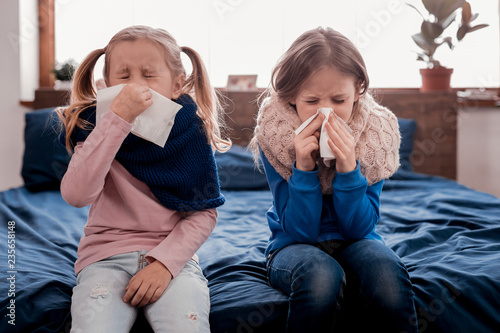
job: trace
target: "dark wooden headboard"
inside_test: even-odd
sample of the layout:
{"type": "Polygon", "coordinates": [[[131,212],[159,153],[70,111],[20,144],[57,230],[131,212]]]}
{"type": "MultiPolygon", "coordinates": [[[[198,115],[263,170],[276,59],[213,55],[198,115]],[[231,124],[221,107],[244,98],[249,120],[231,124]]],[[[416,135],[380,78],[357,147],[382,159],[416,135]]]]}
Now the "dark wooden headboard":
{"type": "MultiPolygon", "coordinates": [[[[417,120],[417,127],[415,135],[413,153],[411,159],[414,171],[429,174],[442,176],[456,180],[457,169],[456,165],[457,157],[457,112],[458,106],[456,92],[436,92],[420,93],[418,89],[375,89],[371,91],[377,101],[390,109],[400,118],[411,118],[417,120]]],[[[246,92],[235,92],[219,89],[226,112],[225,118],[229,129],[227,133],[235,145],[247,146],[252,136],[258,109],[257,100],[262,90],[246,92]]],[[[38,107],[44,107],[58,105],[63,105],[61,100],[69,96],[67,92],[48,90],[39,92],[46,94],[39,100],[47,103],[38,107]]]]}
{"type": "MultiPolygon", "coordinates": [[[[423,173],[442,176],[452,179],[456,179],[457,136],[457,101],[455,92],[440,92],[420,93],[418,89],[376,89],[371,91],[377,101],[390,109],[400,118],[411,118],[417,120],[417,127],[415,135],[413,153],[411,159],[415,171],[423,173]]],[[[241,92],[233,92],[220,89],[219,91],[223,97],[226,113],[225,118],[229,130],[227,134],[232,140],[235,145],[247,146],[253,134],[257,110],[257,98],[261,91],[241,92]]]]}
{"type": "Polygon", "coordinates": [[[400,118],[411,118],[416,120],[417,126],[415,134],[413,152],[410,159],[416,172],[442,176],[452,179],[456,179],[457,147],[457,98],[456,92],[435,92],[421,93],[416,89],[400,89],[396,90],[384,89],[379,89],[372,92],[377,101],[390,109],[400,118]]]}

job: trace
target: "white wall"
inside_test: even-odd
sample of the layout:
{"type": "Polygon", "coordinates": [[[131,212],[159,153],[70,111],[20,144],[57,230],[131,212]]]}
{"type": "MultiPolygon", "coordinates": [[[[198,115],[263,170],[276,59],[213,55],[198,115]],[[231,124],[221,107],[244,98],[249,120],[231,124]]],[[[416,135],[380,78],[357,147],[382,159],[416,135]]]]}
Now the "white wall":
{"type": "Polygon", "coordinates": [[[19,9],[20,13],[19,22],[19,33],[20,37],[19,41],[20,51],[20,76],[21,80],[20,85],[20,99],[23,100],[30,101],[34,100],[35,91],[38,87],[39,83],[39,74],[38,21],[38,0],[19,0],[19,9]]]}
{"type": "Polygon", "coordinates": [[[486,107],[464,106],[459,109],[458,117],[457,140],[457,181],[474,189],[486,192],[494,195],[500,198],[500,179],[498,176],[498,167],[500,163],[500,131],[497,130],[500,123],[500,113],[498,108],[490,107],[486,107]]]}
{"type": "Polygon", "coordinates": [[[19,5],[18,1],[0,1],[0,43],[2,51],[0,53],[0,122],[0,190],[18,186],[23,184],[20,174],[23,149],[24,113],[27,110],[19,105],[20,95],[19,33],[19,5]]]}

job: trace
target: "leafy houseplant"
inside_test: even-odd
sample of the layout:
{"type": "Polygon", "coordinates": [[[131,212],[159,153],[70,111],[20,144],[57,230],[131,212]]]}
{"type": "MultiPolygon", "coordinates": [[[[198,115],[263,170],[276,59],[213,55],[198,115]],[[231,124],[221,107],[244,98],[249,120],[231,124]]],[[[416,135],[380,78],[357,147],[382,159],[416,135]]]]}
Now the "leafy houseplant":
{"type": "Polygon", "coordinates": [[[450,90],[449,84],[453,69],[444,67],[434,56],[438,47],[444,44],[448,45],[450,49],[454,48],[455,44],[459,42],[464,38],[466,34],[483,28],[489,26],[486,24],[480,24],[472,27],[471,24],[478,16],[478,14],[472,14],[471,7],[469,3],[465,0],[421,0],[428,13],[425,17],[416,7],[408,3],[408,5],[414,8],[422,16],[423,20],[420,33],[412,35],[412,40],[423,50],[418,55],[417,60],[423,61],[427,63],[427,68],[419,70],[422,74],[423,84],[422,91],[437,90],[450,90]],[[461,9],[461,20],[456,31],[456,41],[449,35],[444,37],[443,35],[456,19],[457,14],[461,9]],[[429,82],[425,79],[427,74],[432,75],[433,79],[429,82]],[[439,80],[446,85],[442,87],[436,85],[439,80]],[[446,78],[442,79],[438,78],[440,73],[444,73],[446,78]],[[427,87],[426,83],[431,83],[431,87],[427,87]]]}
{"type": "Polygon", "coordinates": [[[75,71],[77,66],[77,64],[74,60],[70,59],[60,64],[55,65],[52,71],[56,80],[54,88],[57,89],[66,89],[71,88],[71,83],[75,71]]]}

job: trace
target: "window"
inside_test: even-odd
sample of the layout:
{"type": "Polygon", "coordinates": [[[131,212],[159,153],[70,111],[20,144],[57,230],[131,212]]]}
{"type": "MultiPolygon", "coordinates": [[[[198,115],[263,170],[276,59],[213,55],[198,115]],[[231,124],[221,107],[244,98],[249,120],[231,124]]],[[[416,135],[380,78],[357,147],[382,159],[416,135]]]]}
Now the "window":
{"type": "MultiPolygon", "coordinates": [[[[104,47],[112,36],[122,28],[136,24],[142,24],[166,29],[175,37],[180,45],[190,46],[200,53],[207,67],[214,86],[225,87],[228,74],[258,74],[257,86],[267,87],[272,69],[279,58],[293,40],[306,30],[319,26],[330,26],[346,35],[358,46],[366,62],[372,87],[418,87],[422,84],[418,70],[426,65],[415,60],[417,48],[410,36],[420,30],[421,16],[402,0],[359,0],[355,1],[327,0],[192,0],[176,1],[154,0],[55,0],[55,32],[56,60],[60,62],[72,58],[79,62],[92,50],[104,47]]],[[[442,64],[455,69],[452,79],[452,87],[499,87],[499,13],[497,0],[469,0],[475,13],[480,13],[476,23],[489,23],[489,27],[466,36],[452,53],[443,46],[435,53],[442,64]]],[[[412,4],[421,5],[419,0],[409,0],[412,4]]],[[[102,64],[95,71],[100,75],[102,64]]]]}

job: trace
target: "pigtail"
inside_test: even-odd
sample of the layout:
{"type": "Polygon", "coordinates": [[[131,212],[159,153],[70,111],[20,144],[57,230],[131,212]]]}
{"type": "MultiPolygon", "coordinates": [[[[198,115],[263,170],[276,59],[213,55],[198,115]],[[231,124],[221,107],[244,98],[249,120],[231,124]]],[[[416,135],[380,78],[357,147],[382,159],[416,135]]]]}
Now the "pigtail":
{"type": "Polygon", "coordinates": [[[72,150],[71,135],[76,126],[87,129],[90,125],[89,123],[79,118],[80,113],[86,109],[94,103],[96,99],[96,91],[93,79],[94,67],[99,58],[105,53],[105,49],[97,49],[89,54],[84,60],[75,72],[73,85],[70,102],[70,106],[66,108],[60,108],[56,110],[64,126],[66,133],[65,146],[70,154],[72,150]]]}
{"type": "Polygon", "coordinates": [[[223,152],[228,150],[231,146],[231,140],[222,139],[221,128],[224,128],[224,122],[222,116],[224,111],[221,105],[220,100],[214,88],[212,87],[208,78],[208,74],[202,61],[198,53],[189,47],[181,47],[181,51],[185,53],[191,60],[193,69],[191,74],[185,81],[183,90],[189,93],[194,93],[195,99],[198,105],[198,114],[202,119],[206,127],[208,140],[217,151],[223,152]]]}

